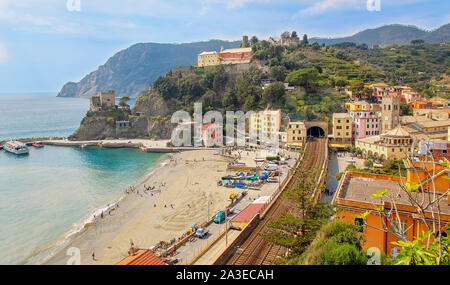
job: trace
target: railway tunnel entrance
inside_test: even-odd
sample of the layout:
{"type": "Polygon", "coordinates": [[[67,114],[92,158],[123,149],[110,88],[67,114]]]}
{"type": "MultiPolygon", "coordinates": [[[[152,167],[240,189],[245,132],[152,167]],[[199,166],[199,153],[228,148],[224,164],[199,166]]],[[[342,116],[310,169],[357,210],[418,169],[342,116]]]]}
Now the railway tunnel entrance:
{"type": "Polygon", "coordinates": [[[307,138],[318,138],[327,137],[328,135],[328,122],[322,121],[309,121],[304,123],[307,130],[307,138]]]}
{"type": "Polygon", "coordinates": [[[307,130],[307,137],[310,138],[314,137],[315,138],[320,137],[324,137],[325,133],[323,129],[317,126],[313,126],[307,130]]]}

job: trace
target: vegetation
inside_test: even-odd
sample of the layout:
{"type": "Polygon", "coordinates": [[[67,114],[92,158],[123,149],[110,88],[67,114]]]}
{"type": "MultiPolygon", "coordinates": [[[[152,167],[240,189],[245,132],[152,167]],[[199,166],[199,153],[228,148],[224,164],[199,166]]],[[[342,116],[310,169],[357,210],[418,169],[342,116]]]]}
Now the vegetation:
{"type": "Polygon", "coordinates": [[[306,251],[299,257],[292,259],[288,264],[317,265],[366,265],[368,259],[362,247],[363,236],[359,231],[357,226],[337,220],[334,220],[322,228],[318,233],[316,238],[306,251]]]}

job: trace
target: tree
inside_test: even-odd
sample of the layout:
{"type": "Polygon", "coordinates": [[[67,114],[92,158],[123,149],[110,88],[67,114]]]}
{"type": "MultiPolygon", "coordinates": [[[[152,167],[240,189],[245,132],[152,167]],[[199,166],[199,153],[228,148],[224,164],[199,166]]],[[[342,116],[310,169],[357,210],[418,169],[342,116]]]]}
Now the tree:
{"type": "Polygon", "coordinates": [[[286,77],[286,68],[283,66],[272,66],[270,69],[270,78],[276,81],[284,81],[286,77]]]}
{"type": "Polygon", "coordinates": [[[413,45],[420,45],[425,43],[426,42],[422,39],[414,39],[413,41],[412,39],[410,43],[413,45]]]}
{"type": "Polygon", "coordinates": [[[271,103],[278,102],[285,94],[285,88],[283,83],[281,82],[274,82],[265,87],[262,97],[265,102],[267,103],[271,103]]]}
{"type": "Polygon", "coordinates": [[[308,38],[306,34],[304,34],[303,37],[303,42],[302,40],[303,45],[308,45],[308,38]]]}
{"type": "Polygon", "coordinates": [[[223,106],[224,106],[226,110],[234,110],[234,108],[238,105],[238,101],[235,89],[233,88],[231,88],[226,90],[223,99],[223,106]]]}
{"type": "Polygon", "coordinates": [[[119,106],[124,107],[128,107],[130,106],[126,103],[131,100],[130,97],[126,96],[123,97],[122,96],[119,102],[119,106]]]}
{"type": "Polygon", "coordinates": [[[400,103],[400,106],[401,114],[405,116],[408,115],[412,115],[408,104],[406,103],[400,103]]]}
{"type": "Polygon", "coordinates": [[[336,77],[335,84],[337,86],[342,87],[348,85],[349,83],[347,79],[347,77],[343,76],[339,76],[341,77],[336,77]]]}
{"type": "Polygon", "coordinates": [[[250,40],[251,45],[253,46],[257,44],[258,42],[258,38],[255,36],[253,36],[250,40]]]}
{"type": "Polygon", "coordinates": [[[298,263],[305,265],[366,265],[368,259],[362,247],[363,235],[357,230],[359,230],[357,226],[337,220],[335,220],[324,226],[318,233],[317,236],[310,246],[301,256],[298,263]]]}
{"type": "MultiPolygon", "coordinates": [[[[297,168],[294,174],[300,182],[287,192],[285,193],[285,197],[295,203],[295,208],[290,213],[268,223],[268,227],[272,230],[262,236],[269,242],[286,247],[290,249],[290,255],[294,257],[299,255],[303,252],[316,236],[316,232],[326,223],[328,219],[333,213],[332,206],[324,202],[319,202],[315,204],[311,197],[312,192],[315,188],[315,180],[309,178],[316,176],[318,170],[310,169],[297,168]]],[[[314,159],[313,156],[308,159],[314,159]]]]}
{"type": "Polygon", "coordinates": [[[306,69],[302,69],[296,70],[288,74],[287,78],[286,76],[286,81],[290,83],[291,85],[302,86],[306,88],[307,90],[311,90],[314,85],[314,83],[318,80],[319,76],[319,74],[316,68],[304,68],[306,69]]]}

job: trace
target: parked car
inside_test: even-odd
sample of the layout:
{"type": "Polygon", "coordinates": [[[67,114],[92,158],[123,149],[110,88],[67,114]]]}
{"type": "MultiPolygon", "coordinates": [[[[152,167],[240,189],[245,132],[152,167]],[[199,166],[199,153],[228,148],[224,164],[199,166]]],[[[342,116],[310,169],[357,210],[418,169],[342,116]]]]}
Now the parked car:
{"type": "Polygon", "coordinates": [[[274,164],[270,163],[272,164],[268,164],[265,168],[266,171],[274,171],[278,170],[278,165],[274,164]]]}
{"type": "Polygon", "coordinates": [[[203,238],[207,237],[207,236],[209,232],[209,231],[203,228],[198,228],[195,233],[195,236],[202,239],[203,238]]]}

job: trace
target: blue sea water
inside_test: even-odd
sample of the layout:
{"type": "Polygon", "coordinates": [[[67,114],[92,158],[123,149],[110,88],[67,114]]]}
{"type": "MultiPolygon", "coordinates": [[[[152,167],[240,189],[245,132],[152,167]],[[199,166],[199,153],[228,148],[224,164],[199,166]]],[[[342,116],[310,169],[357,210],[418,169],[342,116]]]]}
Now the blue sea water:
{"type": "MultiPolygon", "coordinates": [[[[0,264],[21,264],[42,251],[43,247],[60,239],[88,219],[96,209],[100,209],[117,200],[128,186],[135,184],[159,164],[164,154],[144,153],[136,149],[110,149],[46,146],[40,149],[30,147],[30,154],[26,156],[17,156],[0,150],[0,264]]],[[[0,95],[0,138],[18,137],[63,136],[70,134],[76,129],[88,107],[88,100],[84,99],[51,98],[47,96],[20,96],[20,98],[7,98],[0,95]],[[4,118],[10,120],[5,123],[4,118]]]]}

